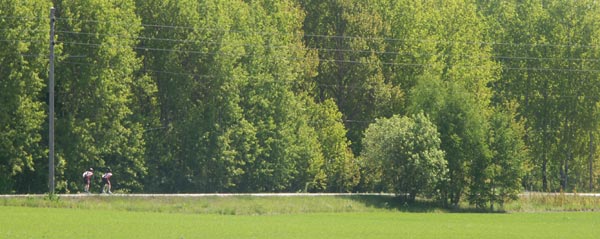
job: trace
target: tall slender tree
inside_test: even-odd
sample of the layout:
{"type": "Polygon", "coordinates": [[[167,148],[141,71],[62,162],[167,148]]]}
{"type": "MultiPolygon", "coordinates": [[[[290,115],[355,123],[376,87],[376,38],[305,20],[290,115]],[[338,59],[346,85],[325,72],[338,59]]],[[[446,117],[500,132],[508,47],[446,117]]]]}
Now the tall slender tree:
{"type": "Polygon", "coordinates": [[[141,179],[145,174],[143,126],[132,117],[132,88],[136,83],[135,71],[141,66],[141,62],[133,50],[141,27],[140,19],[135,15],[134,1],[124,0],[101,1],[97,0],[74,1],[57,1],[57,29],[59,42],[63,47],[63,55],[56,65],[57,99],[56,112],[56,142],[58,160],[57,169],[57,191],[76,191],[81,188],[80,182],[81,172],[86,169],[92,167],[99,169],[110,167],[115,174],[115,181],[120,189],[126,191],[142,190],[141,179]]]}
{"type": "Polygon", "coordinates": [[[45,102],[47,98],[43,91],[47,77],[48,51],[49,14],[50,4],[46,1],[16,1],[11,0],[0,2],[0,129],[0,193],[8,193],[17,192],[22,193],[47,191],[47,169],[47,159],[42,132],[46,125],[45,102]]]}
{"type": "Polygon", "coordinates": [[[386,47],[388,43],[383,34],[389,30],[379,11],[382,3],[378,1],[368,2],[345,0],[333,1],[299,1],[301,5],[307,14],[303,27],[305,33],[304,42],[310,49],[316,49],[319,59],[318,74],[314,79],[316,86],[314,94],[316,99],[321,102],[331,98],[335,101],[343,115],[352,149],[355,154],[359,154],[362,148],[361,140],[365,129],[375,118],[384,116],[388,117],[401,111],[403,105],[404,91],[397,85],[393,85],[393,77],[384,74],[384,65],[391,62],[384,62],[389,59],[386,47]]]}
{"type": "Polygon", "coordinates": [[[144,33],[152,38],[141,42],[141,47],[150,50],[139,52],[145,55],[146,65],[157,83],[160,124],[156,126],[163,129],[150,139],[153,143],[149,148],[151,163],[158,165],[153,182],[161,182],[162,186],[156,184],[156,190],[175,190],[201,192],[230,191],[270,191],[301,190],[311,187],[322,190],[325,180],[323,170],[323,158],[315,130],[308,122],[308,114],[302,112],[303,102],[294,92],[296,80],[304,79],[311,74],[311,60],[303,61],[308,53],[301,43],[300,27],[304,16],[297,6],[287,1],[257,1],[249,3],[218,1],[164,1],[160,2],[138,2],[138,11],[148,23],[144,33]],[[155,51],[151,49],[162,49],[167,52],[155,51]]]}
{"type": "Polygon", "coordinates": [[[568,178],[579,178],[590,154],[590,140],[589,133],[597,134],[597,97],[598,73],[594,70],[597,63],[594,57],[596,53],[598,5],[595,1],[557,1],[551,2],[529,1],[508,1],[501,4],[480,0],[480,7],[489,20],[490,35],[503,43],[494,45],[494,51],[503,67],[502,81],[494,83],[495,101],[499,103],[513,101],[518,103],[518,115],[525,120],[527,144],[531,149],[534,169],[525,184],[528,188],[543,190],[565,190],[582,185],[582,181],[577,184],[570,184],[568,178]]]}

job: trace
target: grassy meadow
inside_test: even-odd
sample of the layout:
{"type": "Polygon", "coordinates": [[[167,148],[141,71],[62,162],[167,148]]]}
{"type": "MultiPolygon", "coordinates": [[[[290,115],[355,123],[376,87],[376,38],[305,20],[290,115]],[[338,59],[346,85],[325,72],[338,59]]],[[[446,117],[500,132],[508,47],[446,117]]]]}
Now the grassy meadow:
{"type": "Polygon", "coordinates": [[[157,197],[147,198],[102,196],[48,198],[37,197],[21,198],[0,198],[0,238],[222,238],[442,238],[590,238],[600,233],[600,213],[588,205],[593,198],[571,199],[560,207],[557,203],[561,200],[552,200],[547,197],[530,198],[504,206],[521,209],[503,213],[479,213],[466,207],[460,210],[444,209],[431,202],[403,203],[385,196],[267,197],[201,197],[197,198],[157,197]],[[545,201],[547,205],[541,208],[537,203],[545,201]]]}

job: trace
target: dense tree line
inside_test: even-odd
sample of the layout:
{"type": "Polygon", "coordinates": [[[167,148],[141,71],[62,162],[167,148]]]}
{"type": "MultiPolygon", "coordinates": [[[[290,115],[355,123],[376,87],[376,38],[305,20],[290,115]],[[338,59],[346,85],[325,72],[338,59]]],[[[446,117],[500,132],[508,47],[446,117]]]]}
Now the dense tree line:
{"type": "Polygon", "coordinates": [[[0,193],[46,192],[48,164],[47,80],[48,75],[49,7],[56,6],[56,123],[57,191],[62,192],[81,192],[80,173],[88,167],[113,169],[117,188],[126,192],[263,192],[301,191],[322,192],[387,191],[404,195],[433,197],[453,206],[463,199],[482,208],[514,199],[522,189],[549,191],[593,191],[597,189],[600,94],[600,24],[600,9],[596,1],[501,1],[467,0],[440,1],[380,0],[369,1],[339,0],[325,1],[301,0],[206,1],[192,0],[83,0],[8,0],[0,4],[0,193]]]}

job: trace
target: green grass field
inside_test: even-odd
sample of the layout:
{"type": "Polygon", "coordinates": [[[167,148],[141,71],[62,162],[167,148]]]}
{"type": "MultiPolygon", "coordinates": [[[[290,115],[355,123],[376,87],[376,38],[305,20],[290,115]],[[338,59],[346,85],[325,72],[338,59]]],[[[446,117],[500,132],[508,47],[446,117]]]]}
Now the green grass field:
{"type": "Polygon", "coordinates": [[[588,212],[568,213],[527,213],[505,214],[442,213],[409,213],[387,212],[357,213],[322,213],[271,215],[254,216],[248,215],[234,215],[190,214],[116,211],[112,210],[10,207],[2,206],[0,210],[0,238],[188,238],[379,238],[591,238],[600,234],[600,214],[588,212]]]}
{"type": "Polygon", "coordinates": [[[391,197],[277,197],[262,198],[242,197],[174,198],[131,198],[91,196],[79,198],[63,198],[51,200],[40,198],[0,199],[0,238],[232,238],[447,238],[593,238],[600,234],[600,212],[535,212],[501,213],[454,213],[423,203],[413,205],[395,204],[391,197]]]}

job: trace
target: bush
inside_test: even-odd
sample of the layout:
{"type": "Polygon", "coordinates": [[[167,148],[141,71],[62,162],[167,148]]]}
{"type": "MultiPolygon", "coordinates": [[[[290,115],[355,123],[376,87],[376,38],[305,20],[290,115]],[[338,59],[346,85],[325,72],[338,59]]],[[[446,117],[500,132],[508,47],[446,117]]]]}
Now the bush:
{"type": "Polygon", "coordinates": [[[380,187],[387,191],[406,196],[408,200],[414,200],[419,193],[428,196],[436,194],[436,185],[446,177],[447,170],[443,152],[440,148],[441,141],[435,125],[429,121],[423,113],[411,116],[412,118],[395,116],[387,119],[379,119],[368,127],[365,133],[363,157],[369,169],[373,173],[368,176],[373,187],[380,187]]]}

